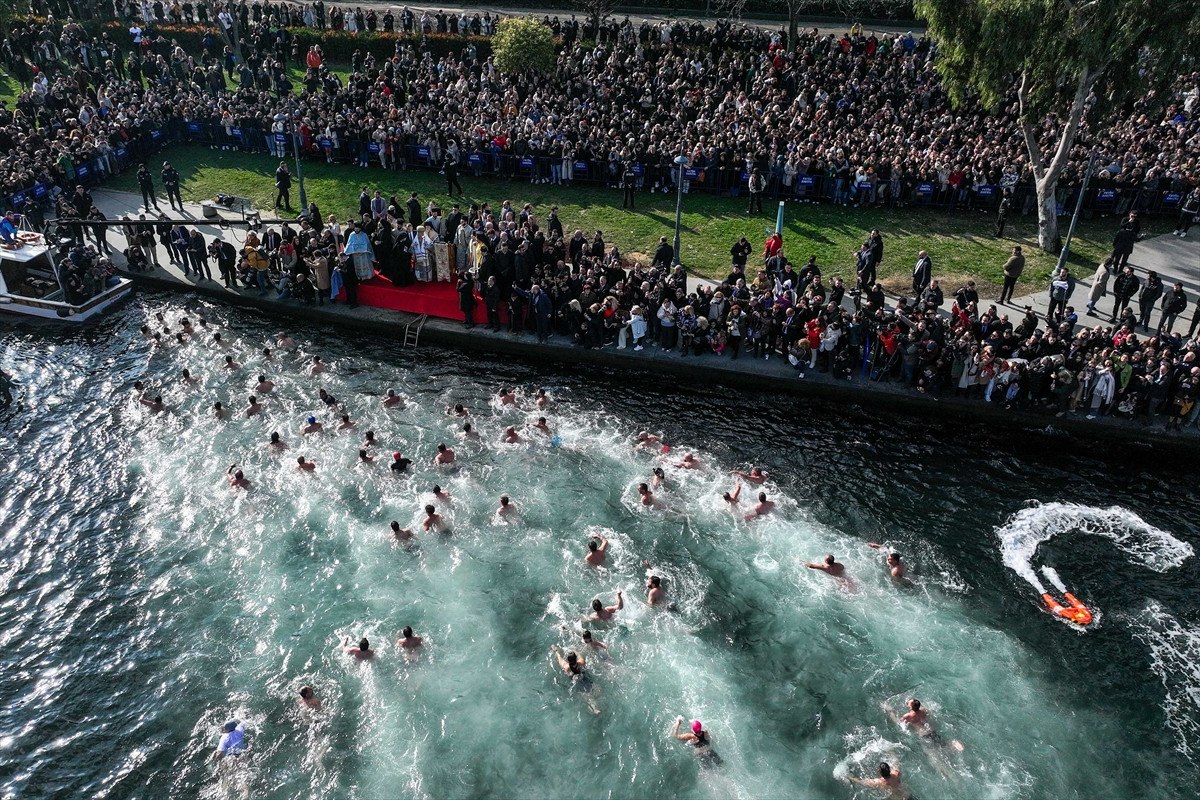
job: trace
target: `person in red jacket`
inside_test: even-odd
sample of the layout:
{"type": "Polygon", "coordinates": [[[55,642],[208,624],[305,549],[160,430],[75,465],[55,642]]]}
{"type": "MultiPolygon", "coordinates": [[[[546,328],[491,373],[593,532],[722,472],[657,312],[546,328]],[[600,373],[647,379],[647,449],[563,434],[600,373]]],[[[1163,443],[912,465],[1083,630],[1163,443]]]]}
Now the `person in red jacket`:
{"type": "Polygon", "coordinates": [[[809,370],[814,369],[816,366],[819,348],[824,327],[819,318],[813,318],[806,323],[806,337],[810,346],[810,359],[809,370]]]}
{"type": "Polygon", "coordinates": [[[782,248],[783,241],[780,233],[774,233],[766,241],[763,255],[764,261],[779,253],[782,248]]]}
{"type": "Polygon", "coordinates": [[[323,62],[322,56],[318,45],[314,45],[309,48],[306,57],[306,63],[308,68],[314,70],[319,70],[323,62]]]}

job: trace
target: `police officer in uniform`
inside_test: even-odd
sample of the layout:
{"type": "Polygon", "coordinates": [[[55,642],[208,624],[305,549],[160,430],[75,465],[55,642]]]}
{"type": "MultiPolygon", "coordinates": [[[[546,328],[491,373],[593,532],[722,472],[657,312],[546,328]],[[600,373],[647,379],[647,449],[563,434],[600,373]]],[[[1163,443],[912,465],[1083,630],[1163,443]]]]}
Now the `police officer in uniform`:
{"type": "Polygon", "coordinates": [[[161,174],[161,179],[168,196],[169,203],[173,209],[176,208],[176,203],[178,203],[178,210],[183,211],[183,204],[179,189],[180,178],[178,172],[173,168],[169,162],[164,162],[161,174]]]}

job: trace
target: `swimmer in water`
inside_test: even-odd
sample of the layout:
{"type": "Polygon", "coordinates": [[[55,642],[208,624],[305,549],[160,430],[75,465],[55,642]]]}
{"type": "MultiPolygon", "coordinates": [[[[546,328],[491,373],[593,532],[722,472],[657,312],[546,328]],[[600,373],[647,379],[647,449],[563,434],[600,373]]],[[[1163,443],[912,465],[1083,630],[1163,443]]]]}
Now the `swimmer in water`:
{"type": "Polygon", "coordinates": [[[263,409],[262,403],[261,405],[255,396],[251,395],[248,399],[248,405],[244,412],[245,416],[248,418],[259,414],[263,409]]]}
{"type": "Polygon", "coordinates": [[[346,430],[350,430],[356,427],[357,423],[351,420],[350,416],[347,414],[342,414],[341,420],[336,429],[340,431],[346,430]]]}
{"type": "Polygon", "coordinates": [[[540,388],[535,391],[535,404],[540,410],[545,408],[550,404],[550,399],[545,390],[540,388]]]}
{"type": "Polygon", "coordinates": [[[640,503],[646,507],[653,507],[657,508],[662,505],[655,497],[651,491],[647,483],[640,483],[638,487],[638,493],[640,497],[640,503]]]}
{"type": "MultiPolygon", "coordinates": [[[[891,577],[899,581],[906,579],[906,567],[902,562],[900,554],[894,551],[890,551],[886,558],[886,564],[889,570],[891,577]]],[[[867,545],[876,550],[884,549],[884,545],[872,542],[867,545]]]]}
{"type": "Polygon", "coordinates": [[[498,394],[498,399],[501,406],[515,405],[517,400],[517,396],[514,391],[502,388],[498,394]]]}
{"type": "Polygon", "coordinates": [[[853,776],[847,776],[847,780],[851,783],[883,792],[892,800],[914,800],[901,783],[900,770],[898,766],[894,767],[886,762],[881,762],[878,768],[879,778],[860,778],[853,776]]]}
{"type": "Polygon", "coordinates": [[[444,529],[444,519],[437,513],[434,505],[430,504],[425,506],[426,517],[422,522],[423,529],[427,532],[433,531],[440,532],[444,529]]]}
{"type": "Polygon", "coordinates": [[[237,464],[232,464],[227,471],[227,480],[231,489],[248,489],[250,486],[250,482],[244,475],[243,471],[237,468],[237,464]]]}
{"type": "Polygon", "coordinates": [[[601,641],[595,638],[590,630],[584,630],[581,637],[584,644],[584,646],[596,651],[607,651],[608,649],[607,645],[601,641]]]}
{"type": "Polygon", "coordinates": [[[318,421],[316,417],[310,415],[306,421],[306,425],[302,427],[301,432],[306,435],[318,433],[323,430],[323,424],[318,421]]]}
{"type": "Polygon", "coordinates": [[[821,563],[811,562],[806,564],[807,568],[822,571],[834,577],[843,577],[845,570],[844,565],[836,561],[835,557],[831,554],[827,554],[821,563]]]}
{"type": "Polygon", "coordinates": [[[881,703],[881,708],[889,719],[902,728],[907,726],[922,739],[932,744],[949,746],[961,753],[965,749],[961,742],[957,740],[946,741],[936,732],[928,719],[927,713],[918,699],[910,698],[907,702],[908,711],[902,715],[898,715],[885,703],[881,703]]]}
{"type": "Polygon", "coordinates": [[[532,426],[534,430],[538,431],[545,435],[552,435],[552,430],[548,425],[545,417],[538,417],[536,424],[532,426]]]}
{"type": "Polygon", "coordinates": [[[269,361],[273,360],[273,355],[271,349],[267,347],[264,347],[261,352],[261,355],[264,361],[269,361]]]}
{"type": "Polygon", "coordinates": [[[303,456],[297,456],[297,469],[300,471],[310,472],[316,469],[316,463],[308,460],[303,456]]]}
{"type": "Polygon", "coordinates": [[[438,452],[433,459],[433,463],[439,466],[452,464],[455,460],[455,455],[454,451],[441,442],[437,447],[438,452]]]}
{"type": "Polygon", "coordinates": [[[393,452],[393,459],[389,466],[391,470],[394,474],[402,474],[406,472],[408,468],[412,463],[412,460],[405,458],[400,451],[393,452]]]}
{"type": "Polygon", "coordinates": [[[660,467],[655,467],[652,473],[652,477],[650,482],[652,489],[667,489],[667,482],[664,470],[660,467]]]}
{"type": "Polygon", "coordinates": [[[523,440],[513,425],[506,428],[502,438],[502,441],[507,444],[512,444],[521,443],[523,440]]]}
{"type": "Polygon", "coordinates": [[[226,418],[226,412],[221,401],[215,401],[212,407],[213,415],[216,419],[223,420],[226,418]]]}
{"type": "Polygon", "coordinates": [[[499,499],[499,506],[496,512],[496,516],[500,518],[507,518],[517,512],[515,504],[511,503],[510,498],[506,495],[502,495],[499,499]]]}
{"type": "Polygon", "coordinates": [[[423,637],[415,635],[411,626],[405,626],[402,630],[402,637],[397,640],[397,645],[403,649],[408,650],[415,650],[421,647],[425,641],[423,637]]]}
{"type": "Polygon", "coordinates": [[[237,757],[242,755],[246,750],[245,735],[245,727],[239,720],[231,719],[223,725],[223,734],[213,755],[213,759],[218,761],[226,757],[237,757]]]}
{"type": "Polygon", "coordinates": [[[265,394],[271,393],[274,390],[275,386],[274,382],[268,379],[266,375],[261,374],[257,376],[258,383],[255,388],[256,393],[265,394]]]}
{"type": "Polygon", "coordinates": [[[279,333],[276,338],[276,343],[279,348],[287,350],[296,350],[297,344],[291,336],[285,333],[279,333]]]}
{"type": "Polygon", "coordinates": [[[299,704],[301,707],[315,711],[321,710],[322,706],[321,700],[317,698],[312,687],[306,685],[299,690],[299,704]]]}
{"type": "Polygon", "coordinates": [[[478,433],[474,429],[471,423],[469,422],[463,424],[460,435],[465,440],[477,440],[480,438],[478,433]]]}
{"type": "Polygon", "coordinates": [[[466,417],[470,415],[470,411],[462,403],[447,407],[447,414],[458,417],[466,417]]]}
{"type": "Polygon", "coordinates": [[[214,332],[210,341],[215,347],[226,348],[230,345],[224,340],[219,332],[214,332]]]}
{"type": "Polygon", "coordinates": [[[324,403],[327,408],[333,408],[340,405],[337,398],[327,392],[324,388],[319,388],[319,398],[323,404],[324,403]]]}
{"type": "Polygon", "coordinates": [[[616,613],[624,608],[622,591],[618,590],[616,594],[617,601],[615,605],[609,606],[604,606],[598,597],[593,599],[591,607],[592,611],[589,618],[594,621],[607,621],[613,619],[616,613]]]}
{"type": "Polygon", "coordinates": [[[444,503],[448,503],[452,502],[452,496],[441,488],[440,485],[435,484],[432,488],[431,492],[435,498],[444,503]]]}
{"type": "Polygon", "coordinates": [[[139,399],[140,403],[150,409],[151,413],[158,414],[165,410],[166,408],[161,395],[157,395],[152,398],[149,398],[144,396],[139,399]]]}
{"type": "Polygon", "coordinates": [[[745,520],[750,520],[770,514],[775,507],[775,503],[767,499],[766,492],[759,492],[758,497],[758,501],[753,508],[752,512],[746,515],[745,520]]]}
{"type": "Polygon", "coordinates": [[[688,730],[680,734],[680,728],[686,719],[681,715],[676,717],[670,734],[676,739],[684,742],[693,747],[697,757],[714,765],[720,763],[720,758],[712,748],[709,733],[703,726],[700,720],[692,720],[688,730]]]}
{"type": "Polygon", "coordinates": [[[647,591],[646,600],[647,604],[653,607],[666,602],[667,598],[667,592],[662,588],[660,576],[652,575],[649,579],[646,587],[647,591]]]}
{"type": "Polygon", "coordinates": [[[370,464],[374,462],[374,457],[370,455],[366,449],[360,449],[358,452],[359,459],[359,463],[366,464],[370,464]]]}
{"type": "Polygon", "coordinates": [[[695,469],[700,467],[703,463],[692,453],[687,453],[680,462],[676,462],[675,466],[678,468],[687,469],[695,469]]]}
{"type": "Polygon", "coordinates": [[[662,443],[661,437],[649,433],[645,430],[638,432],[635,443],[635,447],[640,448],[648,448],[662,443]]]}
{"type": "Polygon", "coordinates": [[[564,657],[557,645],[551,646],[551,652],[562,672],[570,677],[574,688],[583,693],[587,704],[593,714],[599,714],[600,710],[589,695],[592,688],[592,681],[585,671],[586,665],[586,659],[578,655],[573,651],[569,651],[564,657]]]}
{"type": "Polygon", "coordinates": [[[365,434],[363,443],[363,447],[374,447],[377,443],[374,432],[372,430],[368,430],[365,434]]]}
{"type": "Polygon", "coordinates": [[[740,478],[735,484],[733,492],[727,492],[723,493],[722,497],[729,506],[733,507],[738,505],[739,503],[742,486],[740,478]]]}
{"type": "Polygon", "coordinates": [[[342,641],[342,645],[344,652],[359,661],[364,661],[373,659],[376,655],[375,651],[371,649],[369,641],[366,637],[361,638],[356,646],[350,646],[350,636],[345,636],[342,641]]]}
{"type": "Polygon", "coordinates": [[[186,369],[186,368],[182,370],[181,377],[181,382],[189,387],[193,387],[199,383],[200,380],[191,375],[190,370],[186,369]]]}
{"type": "Polygon", "coordinates": [[[731,473],[755,485],[760,485],[766,481],[769,473],[757,467],[752,467],[748,473],[738,470],[732,470],[731,473]]]}
{"type": "Polygon", "coordinates": [[[287,449],[288,445],[281,438],[279,432],[271,432],[268,446],[274,449],[279,450],[287,449]]]}
{"type": "Polygon", "coordinates": [[[414,535],[411,529],[401,527],[398,521],[391,521],[390,524],[391,531],[394,538],[399,541],[407,541],[412,539],[414,535]]]}
{"type": "Polygon", "coordinates": [[[592,566],[602,566],[605,562],[607,550],[609,545],[609,540],[601,536],[593,534],[590,538],[587,545],[588,551],[584,559],[586,563],[592,566]]]}
{"type": "Polygon", "coordinates": [[[309,375],[316,375],[325,372],[326,366],[321,360],[320,356],[314,354],[308,370],[309,375]]]}
{"type": "Polygon", "coordinates": [[[386,396],[382,402],[383,406],[387,408],[404,408],[404,399],[396,393],[394,389],[388,389],[386,396]]]}
{"type": "Polygon", "coordinates": [[[224,358],[224,363],[223,368],[227,371],[235,371],[241,368],[242,365],[234,360],[233,356],[227,354],[224,358]]]}

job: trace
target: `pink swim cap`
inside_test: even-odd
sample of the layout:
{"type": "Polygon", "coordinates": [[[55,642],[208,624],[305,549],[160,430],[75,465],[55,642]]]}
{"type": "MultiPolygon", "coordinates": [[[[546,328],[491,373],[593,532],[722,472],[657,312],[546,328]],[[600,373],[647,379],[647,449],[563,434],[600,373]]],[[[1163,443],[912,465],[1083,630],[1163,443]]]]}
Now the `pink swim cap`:
{"type": "Polygon", "coordinates": [[[693,720],[691,724],[691,728],[693,732],[698,735],[702,732],[703,728],[701,721],[697,720],[693,720]]]}

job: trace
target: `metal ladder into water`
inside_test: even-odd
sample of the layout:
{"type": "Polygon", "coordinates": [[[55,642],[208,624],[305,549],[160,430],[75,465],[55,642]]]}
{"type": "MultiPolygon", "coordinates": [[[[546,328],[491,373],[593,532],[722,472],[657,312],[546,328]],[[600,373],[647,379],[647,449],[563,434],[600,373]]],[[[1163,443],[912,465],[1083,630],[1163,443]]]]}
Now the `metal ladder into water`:
{"type": "Polygon", "coordinates": [[[403,347],[408,348],[408,347],[417,348],[421,331],[428,318],[428,314],[423,314],[406,324],[404,332],[403,347]]]}

